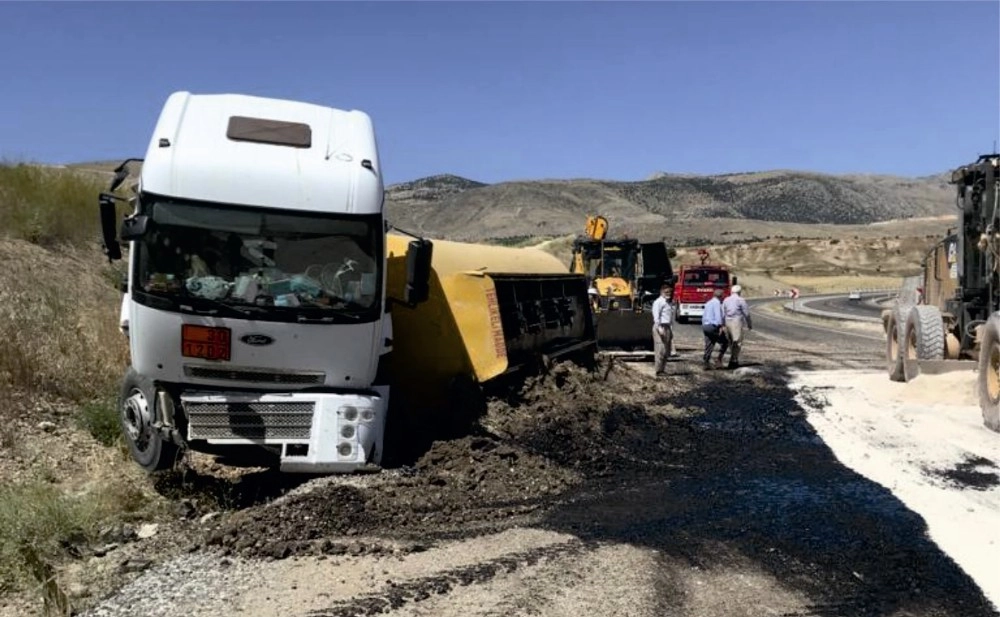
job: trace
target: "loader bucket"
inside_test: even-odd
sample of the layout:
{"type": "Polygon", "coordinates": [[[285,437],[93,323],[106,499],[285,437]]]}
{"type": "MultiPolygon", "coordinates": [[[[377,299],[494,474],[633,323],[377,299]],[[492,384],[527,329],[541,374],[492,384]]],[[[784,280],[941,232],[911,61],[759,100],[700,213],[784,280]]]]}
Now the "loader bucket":
{"type": "Polygon", "coordinates": [[[617,349],[626,351],[653,350],[652,329],[652,316],[647,312],[638,312],[631,310],[600,311],[595,314],[596,322],[597,345],[600,350],[608,350],[617,349]]]}

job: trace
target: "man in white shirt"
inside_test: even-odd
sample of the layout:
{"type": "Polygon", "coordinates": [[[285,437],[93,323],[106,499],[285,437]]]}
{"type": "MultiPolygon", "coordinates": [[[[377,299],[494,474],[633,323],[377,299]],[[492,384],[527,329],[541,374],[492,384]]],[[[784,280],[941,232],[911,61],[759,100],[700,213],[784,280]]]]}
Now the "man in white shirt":
{"type": "Polygon", "coordinates": [[[748,303],[741,296],[741,285],[734,285],[731,290],[731,294],[723,301],[722,306],[725,323],[725,327],[730,343],[730,357],[728,368],[732,369],[739,367],[739,357],[742,346],[744,331],[744,327],[749,330],[753,328],[748,303]]]}
{"type": "Polygon", "coordinates": [[[672,289],[670,285],[661,285],[660,295],[654,302],[652,307],[653,323],[652,331],[655,355],[655,373],[657,377],[666,375],[665,368],[668,356],[671,352],[672,346],[672,322],[673,318],[672,289]]]}

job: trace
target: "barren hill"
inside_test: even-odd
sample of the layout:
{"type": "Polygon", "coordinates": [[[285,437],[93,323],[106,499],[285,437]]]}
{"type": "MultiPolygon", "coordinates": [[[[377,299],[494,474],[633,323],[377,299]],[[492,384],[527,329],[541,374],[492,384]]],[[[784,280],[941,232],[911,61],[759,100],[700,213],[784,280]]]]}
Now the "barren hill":
{"type": "Polygon", "coordinates": [[[786,225],[868,225],[876,222],[953,214],[953,194],[943,175],[918,178],[869,175],[835,175],[790,171],[769,171],[707,176],[658,174],[644,181],[622,182],[589,179],[517,181],[489,185],[455,176],[442,175],[387,187],[387,201],[392,219],[398,226],[438,237],[466,240],[551,236],[580,233],[587,214],[600,213],[608,217],[616,233],[628,233],[642,237],[676,237],[680,220],[688,231],[709,226],[717,230],[723,219],[729,228],[749,233],[768,229],[781,222],[786,233],[796,233],[786,225]]]}
{"type": "MultiPolygon", "coordinates": [[[[489,184],[446,173],[387,186],[386,197],[390,221],[401,228],[434,238],[511,243],[574,236],[582,232],[587,214],[602,214],[609,219],[612,235],[626,234],[646,240],[665,239],[674,246],[723,242],[740,242],[777,238],[830,238],[916,236],[938,236],[954,223],[954,195],[945,173],[917,178],[863,174],[837,175],[784,170],[708,175],[658,173],[643,181],[625,182],[594,179],[554,179],[515,181],[489,184]]],[[[97,161],[67,166],[77,170],[109,173],[119,162],[97,161]]],[[[132,172],[138,174],[142,163],[132,163],[132,172]]]]}

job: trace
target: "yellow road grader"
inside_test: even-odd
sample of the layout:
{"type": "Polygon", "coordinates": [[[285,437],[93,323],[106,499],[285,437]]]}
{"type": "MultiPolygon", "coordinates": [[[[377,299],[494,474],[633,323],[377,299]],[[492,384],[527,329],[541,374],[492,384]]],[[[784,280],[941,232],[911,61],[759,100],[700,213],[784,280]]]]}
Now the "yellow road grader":
{"type": "Polygon", "coordinates": [[[886,360],[890,380],[910,381],[922,374],[966,369],[978,371],[977,389],[985,427],[1000,432],[1000,286],[1000,154],[981,155],[976,161],[953,170],[950,181],[957,188],[958,226],[932,247],[925,256],[917,288],[909,293],[901,293],[894,307],[883,310],[882,316],[886,337],[886,360]]]}

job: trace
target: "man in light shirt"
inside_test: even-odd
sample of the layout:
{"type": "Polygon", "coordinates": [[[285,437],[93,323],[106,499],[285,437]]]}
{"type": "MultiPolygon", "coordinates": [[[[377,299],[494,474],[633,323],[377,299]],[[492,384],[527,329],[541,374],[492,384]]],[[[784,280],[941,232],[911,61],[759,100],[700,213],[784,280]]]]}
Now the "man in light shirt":
{"type": "Polygon", "coordinates": [[[715,368],[722,368],[722,359],[728,347],[728,341],[726,337],[721,299],[724,294],[723,289],[716,289],[712,298],[705,304],[702,319],[702,325],[705,344],[703,358],[703,368],[707,370],[712,369],[711,356],[716,344],[720,345],[719,355],[715,363],[715,368]]]}
{"type": "Polygon", "coordinates": [[[657,377],[664,376],[668,356],[672,350],[672,323],[673,319],[672,290],[671,285],[663,284],[660,290],[660,295],[654,302],[652,307],[653,323],[652,333],[654,342],[655,358],[655,373],[657,377]]]}
{"type": "Polygon", "coordinates": [[[744,326],[747,330],[752,330],[752,323],[748,303],[741,296],[741,285],[734,285],[731,290],[731,294],[722,302],[722,306],[725,323],[725,328],[731,350],[728,368],[733,369],[739,367],[739,357],[742,347],[744,326]]]}

